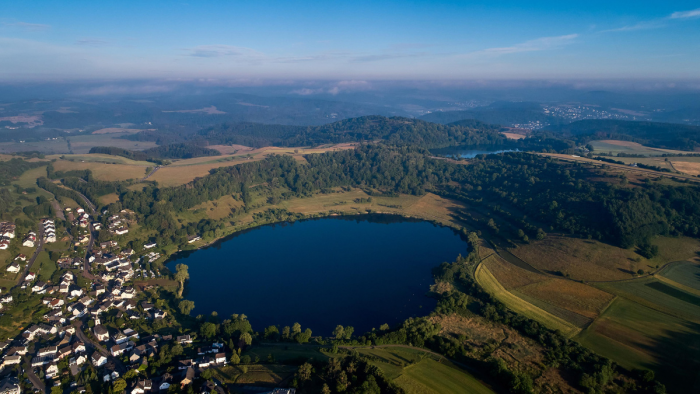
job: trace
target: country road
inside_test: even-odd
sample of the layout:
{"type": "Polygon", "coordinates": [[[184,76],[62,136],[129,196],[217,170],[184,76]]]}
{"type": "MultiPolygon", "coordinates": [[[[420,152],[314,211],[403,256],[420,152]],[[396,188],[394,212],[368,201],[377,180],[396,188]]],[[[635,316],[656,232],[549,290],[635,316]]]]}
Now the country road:
{"type": "Polygon", "coordinates": [[[25,364],[25,370],[28,378],[34,387],[44,393],[46,392],[46,387],[43,381],[34,373],[31,365],[30,358],[27,354],[23,357],[25,364]]]}
{"type": "Polygon", "coordinates": [[[160,166],[156,166],[151,172],[141,179],[141,181],[144,181],[154,174],[160,168],[161,168],[160,166]]]}
{"type": "Polygon", "coordinates": [[[94,216],[96,212],[96,208],[93,204],[86,196],[81,193],[77,191],[75,191],[85,202],[88,206],[92,212],[92,213],[94,216]]]}
{"type": "Polygon", "coordinates": [[[39,221],[37,236],[36,249],[32,257],[28,261],[25,267],[23,272],[19,275],[15,287],[20,285],[34,263],[39,254],[42,250],[44,241],[43,238],[43,227],[39,221]]]}
{"type": "Polygon", "coordinates": [[[107,349],[96,341],[89,338],[82,330],[83,324],[84,326],[84,321],[77,318],[73,324],[76,328],[76,334],[79,340],[85,343],[86,349],[94,349],[104,356],[109,360],[114,362],[116,366],[117,372],[121,375],[127,372],[127,368],[124,365],[121,360],[117,358],[112,356],[107,349]]]}
{"type": "Polygon", "coordinates": [[[83,277],[92,281],[96,281],[96,277],[90,273],[90,265],[88,261],[87,255],[93,248],[95,238],[91,222],[88,226],[90,237],[88,244],[86,247],[85,252],[83,256],[83,269],[82,273],[83,277]]]}

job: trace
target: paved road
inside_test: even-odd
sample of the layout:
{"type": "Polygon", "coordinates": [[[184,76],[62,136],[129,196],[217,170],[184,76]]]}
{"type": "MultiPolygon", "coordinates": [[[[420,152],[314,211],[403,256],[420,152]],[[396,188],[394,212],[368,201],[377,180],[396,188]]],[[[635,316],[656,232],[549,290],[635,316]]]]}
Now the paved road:
{"type": "Polygon", "coordinates": [[[90,273],[90,265],[87,258],[88,252],[92,250],[93,248],[95,238],[92,224],[89,224],[88,227],[90,238],[84,253],[83,258],[84,263],[82,275],[87,279],[94,281],[98,279],[90,273]]]}
{"type": "Polygon", "coordinates": [[[33,368],[31,366],[30,358],[27,354],[24,357],[25,366],[25,370],[28,378],[34,387],[42,392],[46,393],[46,387],[44,382],[33,372],[33,368]]]}
{"type": "Polygon", "coordinates": [[[160,166],[156,166],[152,171],[143,178],[142,177],[141,181],[144,181],[151,176],[160,168],[161,168],[160,166]]]}
{"type": "Polygon", "coordinates": [[[16,283],[15,287],[20,285],[26,276],[34,262],[38,256],[38,254],[42,251],[44,239],[43,241],[43,227],[39,221],[38,227],[36,249],[32,257],[28,261],[23,272],[19,276],[16,283]]]}
{"type": "MultiPolygon", "coordinates": [[[[107,349],[96,341],[94,341],[87,336],[82,330],[84,320],[76,319],[73,324],[76,326],[76,334],[81,341],[85,343],[86,349],[93,349],[97,351],[104,356],[115,363],[117,371],[120,375],[124,375],[127,371],[127,369],[124,365],[119,359],[112,356],[107,349]]],[[[89,318],[87,316],[83,318],[85,321],[89,318]]]]}

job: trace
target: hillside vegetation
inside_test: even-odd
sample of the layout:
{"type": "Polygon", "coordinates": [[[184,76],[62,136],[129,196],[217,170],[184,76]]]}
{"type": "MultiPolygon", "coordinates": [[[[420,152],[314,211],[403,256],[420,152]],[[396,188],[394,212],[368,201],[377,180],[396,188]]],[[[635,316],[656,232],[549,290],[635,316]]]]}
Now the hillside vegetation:
{"type": "Polygon", "coordinates": [[[584,120],[564,125],[547,127],[547,129],[564,137],[574,138],[583,142],[592,140],[611,139],[634,141],[650,146],[659,148],[692,151],[700,147],[700,127],[687,125],[666,123],[611,120],[601,119],[599,120],[584,120]]]}

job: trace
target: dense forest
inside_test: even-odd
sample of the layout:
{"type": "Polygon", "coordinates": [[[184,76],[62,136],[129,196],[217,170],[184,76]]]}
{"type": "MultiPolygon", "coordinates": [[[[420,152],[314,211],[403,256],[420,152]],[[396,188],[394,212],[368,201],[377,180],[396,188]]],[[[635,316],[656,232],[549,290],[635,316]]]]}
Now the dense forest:
{"type": "Polygon", "coordinates": [[[502,144],[507,140],[498,131],[500,127],[478,122],[467,122],[451,125],[443,125],[410,118],[374,116],[347,119],[325,125],[305,127],[248,123],[224,124],[206,128],[196,133],[178,133],[174,135],[153,131],[141,132],[125,137],[134,140],[153,141],[160,144],[171,138],[190,141],[199,145],[206,143],[213,145],[220,144],[239,144],[257,147],[269,145],[280,146],[312,146],[331,143],[364,142],[381,140],[389,144],[403,146],[408,145],[429,148],[435,148],[462,145],[481,145],[502,144]]]}
{"type": "Polygon", "coordinates": [[[279,145],[283,143],[285,139],[303,131],[307,127],[244,122],[246,123],[230,123],[213,126],[199,131],[194,138],[200,138],[206,140],[209,144],[216,145],[230,145],[235,144],[255,147],[259,147],[279,145]]]}
{"type": "Polygon", "coordinates": [[[161,214],[159,227],[163,231],[177,227],[165,215],[168,210],[184,210],[206,201],[217,199],[225,195],[243,193],[248,185],[264,182],[290,190],[280,198],[301,197],[337,186],[367,187],[390,193],[422,194],[429,191],[484,207],[494,214],[518,225],[531,237],[536,237],[543,226],[548,230],[562,231],[574,235],[599,239],[625,247],[645,245],[650,237],[659,234],[682,234],[696,237],[700,235],[700,189],[696,186],[666,186],[649,182],[638,187],[628,188],[594,180],[601,174],[579,164],[561,163],[552,159],[525,153],[509,153],[485,156],[470,165],[454,164],[444,160],[431,159],[427,152],[418,148],[365,145],[359,149],[305,156],[308,164],[302,166],[289,156],[274,156],[261,161],[216,169],[208,176],[179,187],[159,189],[153,186],[143,191],[128,191],[121,196],[123,205],[145,215],[161,214]],[[529,218],[523,225],[522,217],[529,218]]]}
{"type": "Polygon", "coordinates": [[[94,147],[90,149],[89,153],[97,153],[113,155],[125,157],[134,160],[152,161],[158,163],[164,159],[185,159],[206,156],[216,156],[221,155],[219,151],[201,146],[195,143],[178,143],[163,145],[142,151],[132,151],[120,148],[110,147],[94,147]]]}
{"type": "Polygon", "coordinates": [[[563,138],[570,138],[575,139],[581,143],[585,143],[592,140],[609,139],[628,140],[659,148],[693,151],[700,147],[700,126],[695,126],[666,123],[611,120],[584,120],[564,125],[547,127],[547,129],[559,135],[563,138]]]}

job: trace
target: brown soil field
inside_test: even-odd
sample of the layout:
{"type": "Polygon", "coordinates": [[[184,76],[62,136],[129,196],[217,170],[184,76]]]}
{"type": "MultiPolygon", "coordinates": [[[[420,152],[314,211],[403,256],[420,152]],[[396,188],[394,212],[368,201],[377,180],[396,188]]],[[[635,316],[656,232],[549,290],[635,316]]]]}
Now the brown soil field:
{"type": "Polygon", "coordinates": [[[526,138],[526,136],[525,135],[513,133],[504,132],[501,134],[503,134],[509,139],[517,140],[526,138]]]}
{"type": "Polygon", "coordinates": [[[518,291],[568,310],[590,318],[595,319],[600,313],[616,296],[588,285],[563,279],[550,279],[518,288],[518,291]]]}
{"type": "Polygon", "coordinates": [[[121,164],[111,164],[91,162],[75,162],[59,160],[54,163],[54,167],[56,171],[60,171],[81,170],[90,169],[95,177],[100,180],[111,181],[117,181],[131,179],[141,179],[145,173],[145,167],[141,166],[121,164]]]}
{"type": "Polygon", "coordinates": [[[700,175],[700,163],[694,162],[672,161],[671,163],[676,170],[682,172],[686,174],[695,176],[700,175]]]}
{"type": "Polygon", "coordinates": [[[140,129],[120,128],[102,128],[91,133],[94,134],[105,134],[126,133],[132,133],[130,134],[137,133],[143,131],[153,131],[156,129],[140,129]]]}
{"type": "Polygon", "coordinates": [[[503,260],[500,256],[494,254],[482,261],[482,262],[500,283],[508,290],[514,289],[548,280],[547,276],[525,270],[503,260]]]}
{"type": "Polygon", "coordinates": [[[633,260],[641,257],[632,251],[623,249],[596,241],[554,236],[549,236],[541,241],[535,241],[528,245],[521,246],[515,249],[509,249],[513,254],[540,270],[545,272],[554,273],[559,272],[570,275],[573,280],[600,281],[630,279],[633,272],[640,268],[647,269],[646,265],[641,266],[633,260]]]}

